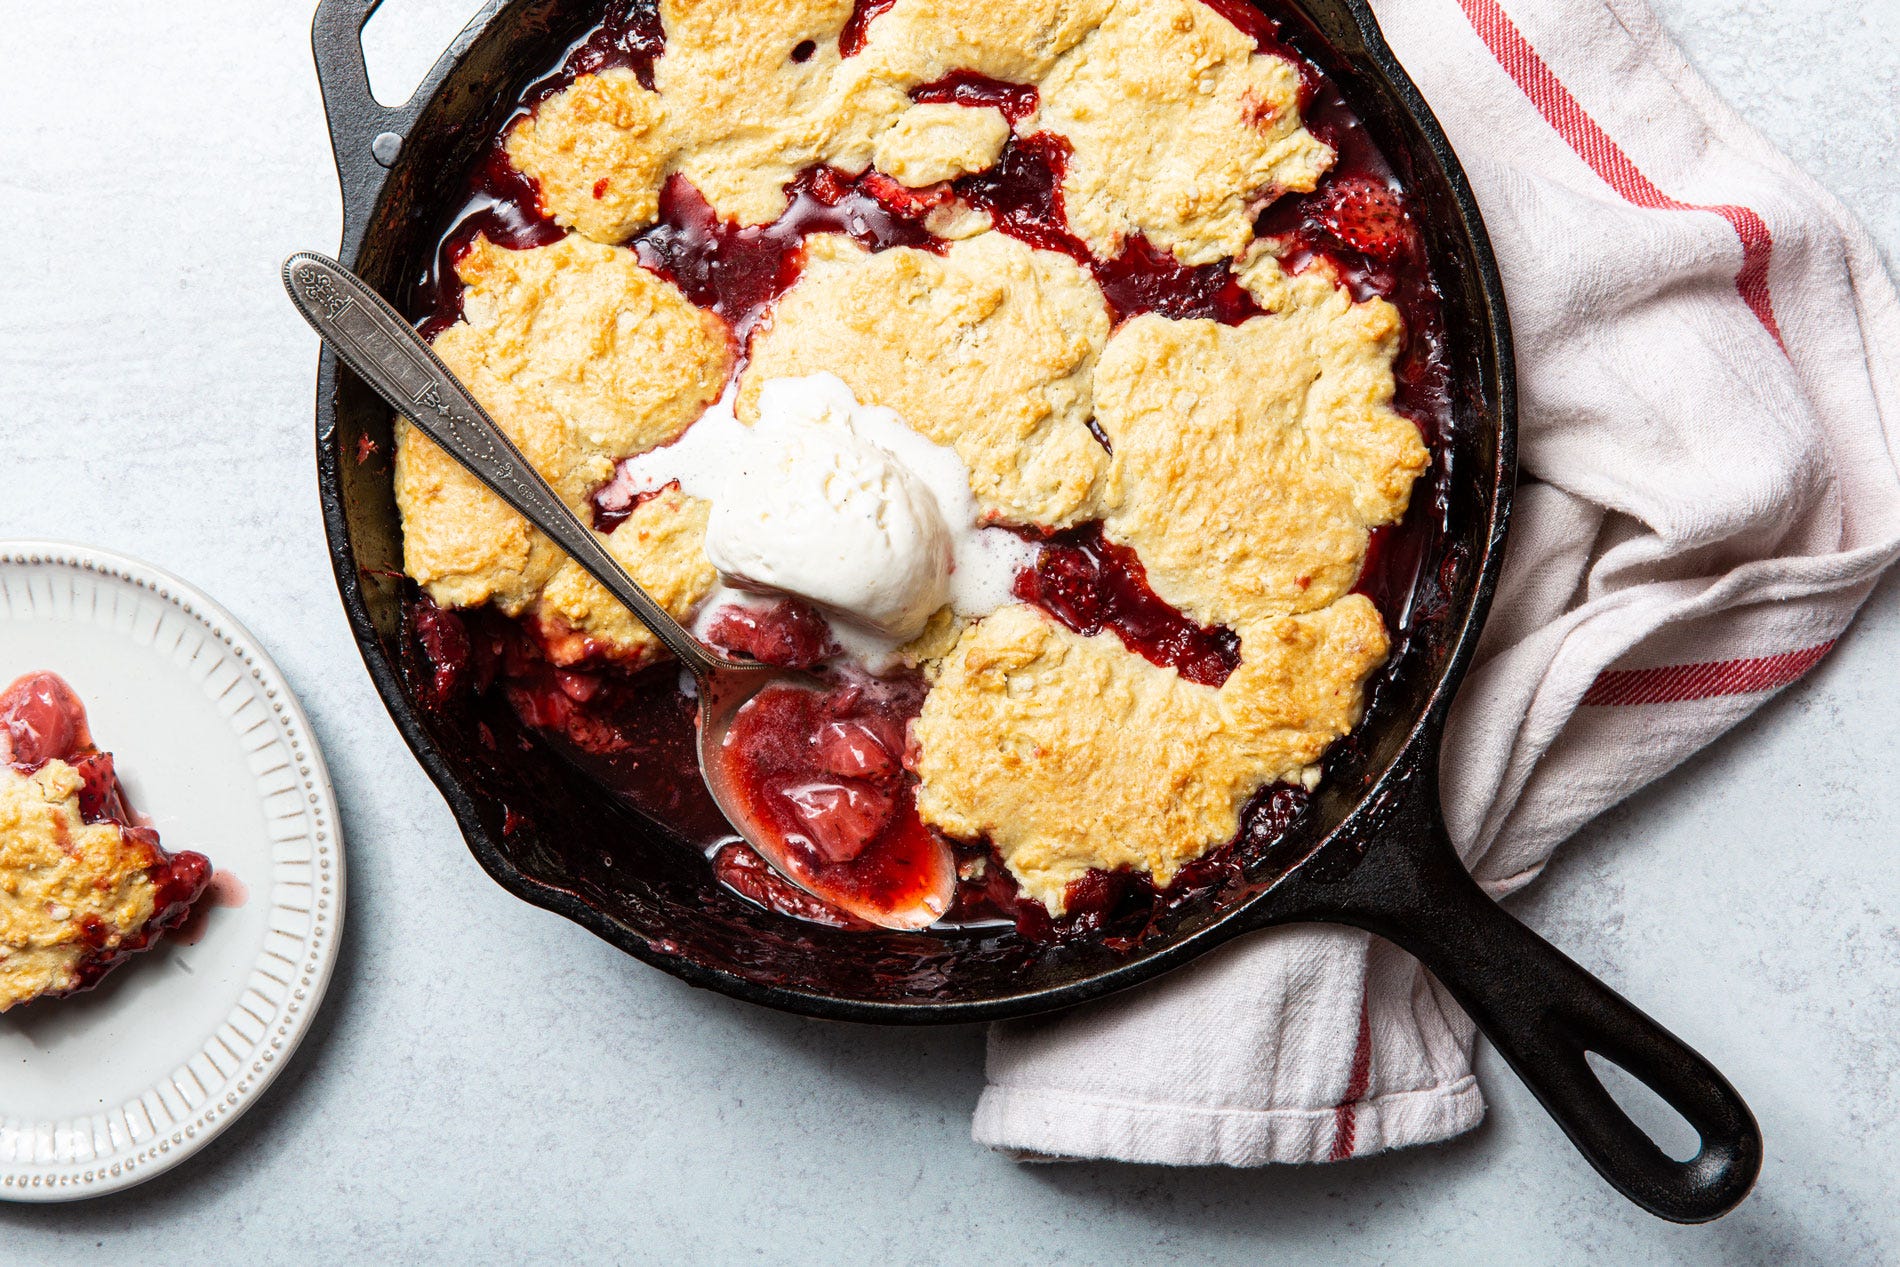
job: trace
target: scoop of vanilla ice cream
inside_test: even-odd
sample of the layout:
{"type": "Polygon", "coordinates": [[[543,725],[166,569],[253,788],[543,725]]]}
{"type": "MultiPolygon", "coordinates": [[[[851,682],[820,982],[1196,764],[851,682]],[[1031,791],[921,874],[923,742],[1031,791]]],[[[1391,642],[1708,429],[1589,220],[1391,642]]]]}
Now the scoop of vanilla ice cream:
{"type": "Polygon", "coordinates": [[[734,587],[801,597],[841,620],[899,640],[914,638],[949,597],[953,539],[931,488],[888,450],[867,439],[860,426],[890,412],[859,404],[842,382],[831,376],[771,380],[763,386],[751,437],[714,499],[705,536],[705,557],[734,587]]]}

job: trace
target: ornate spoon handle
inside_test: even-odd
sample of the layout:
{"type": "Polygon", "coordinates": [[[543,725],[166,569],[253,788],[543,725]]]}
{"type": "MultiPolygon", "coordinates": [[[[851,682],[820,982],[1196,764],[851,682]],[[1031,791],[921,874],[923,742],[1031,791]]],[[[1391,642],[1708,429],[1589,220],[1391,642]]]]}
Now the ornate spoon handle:
{"type": "Polygon", "coordinates": [[[288,258],[283,269],[284,284],[299,311],[347,366],[477,478],[550,538],[623,604],[701,680],[722,665],[625,572],[405,320],[376,293],[335,261],[304,251],[288,258]]]}

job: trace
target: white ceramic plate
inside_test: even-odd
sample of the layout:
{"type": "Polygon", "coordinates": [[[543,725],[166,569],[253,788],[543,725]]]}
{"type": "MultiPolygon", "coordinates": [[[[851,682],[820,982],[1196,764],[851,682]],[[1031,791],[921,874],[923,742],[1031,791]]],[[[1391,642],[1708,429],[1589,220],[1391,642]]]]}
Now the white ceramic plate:
{"type": "Polygon", "coordinates": [[[167,850],[199,850],[227,877],[213,882],[224,903],[196,916],[196,944],[169,939],[118,967],[92,993],[24,1005],[0,1017],[0,1199],[59,1202],[131,1187],[179,1163],[227,1127],[266,1089],[305,1033],[325,991],[336,952],[344,899],[344,856],[333,792],[306,719],[269,657],[228,614],[189,585],[150,566],[94,549],[52,543],[0,542],[0,686],[29,670],[51,669],[69,681],[87,707],[96,742],[114,755],[134,811],[150,818],[167,850]]]}

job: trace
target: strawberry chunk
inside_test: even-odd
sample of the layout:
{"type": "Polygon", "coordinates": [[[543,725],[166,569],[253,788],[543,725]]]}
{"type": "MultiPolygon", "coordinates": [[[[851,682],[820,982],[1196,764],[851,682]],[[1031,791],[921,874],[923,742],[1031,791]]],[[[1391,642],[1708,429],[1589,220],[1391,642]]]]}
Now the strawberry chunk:
{"type": "Polygon", "coordinates": [[[825,619],[808,605],[788,599],[762,610],[733,604],[715,613],[705,637],[720,648],[748,655],[764,664],[801,669],[810,668],[839,653],[825,619]]]}
{"type": "Polygon", "coordinates": [[[1362,176],[1336,177],[1316,201],[1312,213],[1314,221],[1341,245],[1379,261],[1391,261],[1415,248],[1418,236],[1398,193],[1386,183],[1362,176]]]}
{"type": "Polygon", "coordinates": [[[70,758],[93,747],[84,707],[64,680],[50,672],[37,672],[21,677],[0,694],[0,758],[26,770],[36,769],[50,760],[70,758]]]}
{"type": "Polygon", "coordinates": [[[120,794],[120,786],[116,777],[113,756],[109,753],[95,752],[72,762],[82,781],[78,796],[82,820],[89,824],[103,822],[128,823],[129,817],[120,794]]]}
{"type": "Polygon", "coordinates": [[[818,764],[825,772],[843,777],[879,780],[895,773],[899,767],[894,752],[902,746],[890,744],[888,736],[880,735],[872,722],[855,720],[829,722],[820,727],[816,737],[818,764]]]}
{"type": "Polygon", "coordinates": [[[767,908],[832,927],[862,929],[872,926],[830,905],[798,888],[777,874],[764,859],[746,845],[735,843],[720,848],[713,861],[714,871],[719,880],[740,893],[767,908]]]}
{"type": "Polygon", "coordinates": [[[813,846],[824,860],[831,863],[847,863],[857,858],[888,826],[895,806],[892,796],[869,785],[849,780],[836,783],[814,783],[790,787],[783,792],[813,846]]]}

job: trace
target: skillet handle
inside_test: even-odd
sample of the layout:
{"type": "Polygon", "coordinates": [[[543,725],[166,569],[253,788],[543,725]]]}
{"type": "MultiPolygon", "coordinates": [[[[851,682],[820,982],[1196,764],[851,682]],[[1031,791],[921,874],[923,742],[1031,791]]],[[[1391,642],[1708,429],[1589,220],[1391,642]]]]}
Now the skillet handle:
{"type": "Polygon", "coordinates": [[[1436,769],[1428,764],[1403,783],[1389,805],[1373,808],[1369,842],[1355,859],[1329,865],[1324,851],[1297,870],[1279,888],[1291,890],[1268,916],[1273,923],[1312,919],[1351,924],[1384,936],[1418,958],[1448,989],[1586,1158],[1615,1189],[1654,1215],[1681,1223],[1705,1222],[1727,1213],[1747,1195],[1759,1172],[1764,1147],[1755,1118],[1733,1087],[1708,1061],[1497,905],[1471,878],[1451,846],[1438,805],[1436,769]],[[1589,1067],[1584,1053],[1595,1051],[1647,1085],[1682,1116],[1700,1136],[1700,1150],[1687,1162],[1670,1159],[1624,1112],[1589,1067]]]}
{"type": "Polygon", "coordinates": [[[350,258],[388,172],[415,117],[415,100],[396,108],[385,107],[373,97],[361,40],[362,29],[384,0],[321,0],[313,19],[312,46],[342,191],[344,218],[344,258],[350,258]]]}

